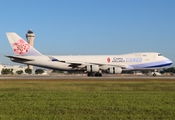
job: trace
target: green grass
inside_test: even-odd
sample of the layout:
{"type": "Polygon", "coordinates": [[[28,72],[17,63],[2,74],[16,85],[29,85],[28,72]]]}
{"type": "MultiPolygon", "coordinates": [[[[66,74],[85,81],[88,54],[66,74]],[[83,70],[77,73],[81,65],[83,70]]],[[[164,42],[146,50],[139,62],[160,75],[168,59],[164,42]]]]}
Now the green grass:
{"type": "Polygon", "coordinates": [[[19,80],[2,80],[0,83],[0,120],[17,120],[21,119],[28,120],[39,120],[59,120],[63,119],[80,120],[84,119],[97,120],[101,120],[108,119],[106,120],[125,119],[171,119],[175,119],[175,81],[168,81],[170,82],[162,81],[162,82],[154,80],[152,81],[125,81],[127,82],[119,81],[97,81],[99,80],[91,81],[85,80],[73,81],[75,80],[50,81],[42,80],[44,81],[24,80],[25,81],[19,80]]]}

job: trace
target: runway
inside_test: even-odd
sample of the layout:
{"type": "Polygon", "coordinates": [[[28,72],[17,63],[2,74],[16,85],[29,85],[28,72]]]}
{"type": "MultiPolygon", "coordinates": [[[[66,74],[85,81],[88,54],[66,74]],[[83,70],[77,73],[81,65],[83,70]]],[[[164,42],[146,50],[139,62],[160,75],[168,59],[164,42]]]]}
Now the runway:
{"type": "Polygon", "coordinates": [[[142,75],[129,75],[125,76],[117,75],[118,76],[110,75],[105,75],[102,77],[89,77],[82,75],[0,75],[0,80],[10,80],[14,79],[19,80],[30,80],[28,79],[35,80],[60,80],[67,79],[72,80],[70,79],[75,80],[93,80],[91,79],[100,80],[133,80],[131,79],[136,80],[140,80],[138,79],[147,80],[155,79],[158,80],[175,80],[175,76],[155,76],[157,77],[142,75]]]}

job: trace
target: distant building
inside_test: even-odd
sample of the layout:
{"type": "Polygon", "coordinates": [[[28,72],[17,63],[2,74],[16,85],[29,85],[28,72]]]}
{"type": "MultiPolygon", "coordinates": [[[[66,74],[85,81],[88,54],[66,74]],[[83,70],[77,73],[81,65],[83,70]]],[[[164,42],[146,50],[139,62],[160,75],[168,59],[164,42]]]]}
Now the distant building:
{"type": "Polygon", "coordinates": [[[16,74],[16,71],[21,70],[25,73],[25,71],[26,67],[21,67],[18,65],[6,65],[0,64],[0,76],[1,74],[2,69],[9,69],[13,70],[13,73],[16,74]]]}

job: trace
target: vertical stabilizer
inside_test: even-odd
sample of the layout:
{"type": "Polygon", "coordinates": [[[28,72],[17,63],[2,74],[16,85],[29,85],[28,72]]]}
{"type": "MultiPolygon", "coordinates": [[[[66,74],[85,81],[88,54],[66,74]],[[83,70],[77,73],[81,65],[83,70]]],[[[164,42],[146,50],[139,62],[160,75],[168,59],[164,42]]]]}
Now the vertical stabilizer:
{"type": "Polygon", "coordinates": [[[15,55],[28,56],[38,56],[43,55],[39,52],[28,43],[20,37],[20,36],[13,32],[10,33],[6,33],[7,37],[12,48],[15,54],[15,55]]]}

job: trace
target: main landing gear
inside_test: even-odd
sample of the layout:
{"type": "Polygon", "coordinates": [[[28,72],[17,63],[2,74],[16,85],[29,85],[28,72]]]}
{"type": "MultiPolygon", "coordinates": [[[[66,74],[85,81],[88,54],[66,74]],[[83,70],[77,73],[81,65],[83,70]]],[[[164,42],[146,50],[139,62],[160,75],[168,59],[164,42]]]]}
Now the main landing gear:
{"type": "Polygon", "coordinates": [[[98,72],[95,73],[89,72],[87,74],[88,77],[102,77],[102,74],[98,72]]]}

